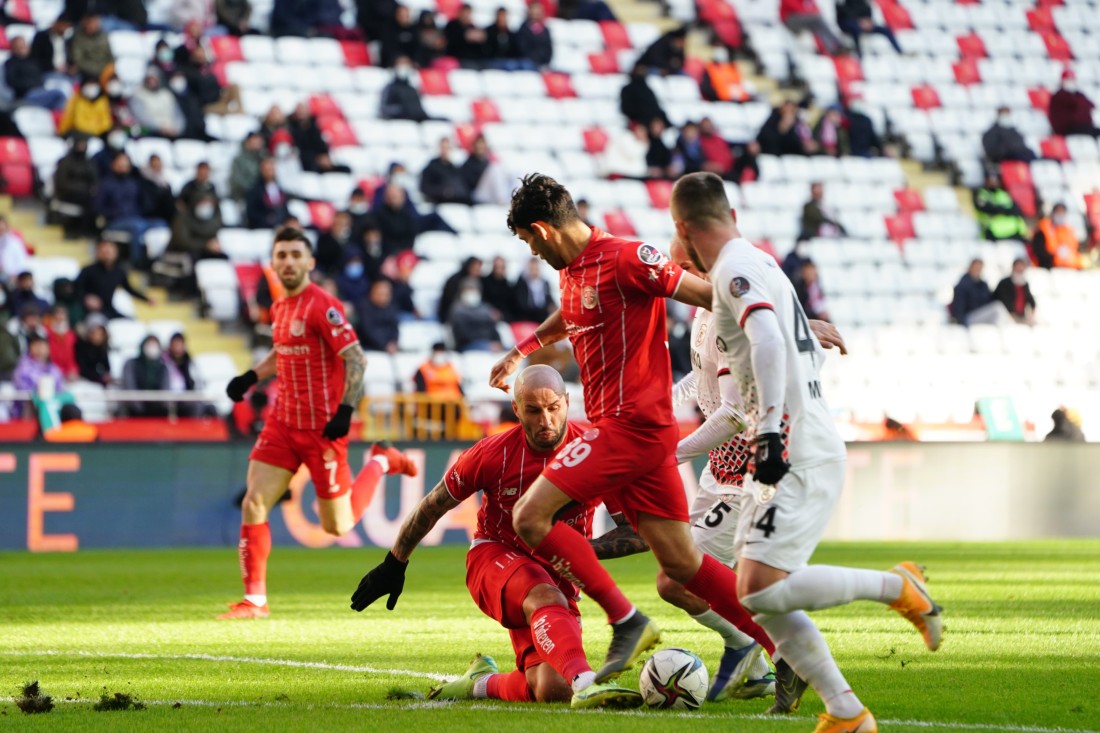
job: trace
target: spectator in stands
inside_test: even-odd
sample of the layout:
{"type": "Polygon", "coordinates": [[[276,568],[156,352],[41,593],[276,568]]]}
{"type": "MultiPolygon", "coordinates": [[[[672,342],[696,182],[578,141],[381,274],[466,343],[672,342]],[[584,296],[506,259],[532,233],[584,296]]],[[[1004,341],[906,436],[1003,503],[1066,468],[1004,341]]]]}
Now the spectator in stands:
{"type": "Polygon", "coordinates": [[[637,62],[631,72],[630,79],[620,92],[620,110],[625,117],[633,123],[647,126],[653,118],[660,118],[668,124],[668,119],[655,94],[647,81],[648,68],[637,62]]]}
{"type": "Polygon", "coordinates": [[[51,360],[48,340],[38,333],[31,335],[28,339],[26,348],[19,360],[12,377],[13,386],[17,391],[37,392],[43,380],[49,382],[53,390],[52,394],[60,393],[63,389],[63,379],[60,369],[51,360]]]}
{"type": "Polygon", "coordinates": [[[530,62],[536,69],[543,70],[550,66],[553,55],[553,45],[551,36],[545,21],[545,8],[539,0],[535,0],[527,5],[527,17],[516,33],[516,43],[522,56],[530,62]]]}
{"type": "Polygon", "coordinates": [[[75,83],[78,72],[70,60],[68,49],[69,42],[72,36],[72,24],[63,17],[58,17],[49,27],[37,31],[31,43],[31,55],[47,78],[54,75],[75,83]]]}
{"type": "Polygon", "coordinates": [[[331,159],[329,145],[325,140],[314,116],[310,111],[308,105],[303,102],[296,106],[289,121],[289,128],[298,153],[302,169],[309,172],[325,173],[330,172],[351,173],[350,168],[333,164],[331,159]]]}
{"type": "Polygon", "coordinates": [[[1027,225],[1020,209],[1011,196],[1003,187],[999,177],[993,174],[986,176],[983,186],[973,192],[973,203],[977,212],[976,216],[984,238],[995,241],[1007,239],[1026,239],[1028,235],[1027,225]]]}
{"type": "Polygon", "coordinates": [[[444,323],[448,321],[453,306],[458,297],[461,285],[468,280],[481,281],[483,263],[481,259],[471,256],[464,261],[459,270],[444,283],[438,304],[437,320],[444,323]]]}
{"type": "Polygon", "coordinates": [[[158,154],[151,154],[147,164],[140,172],[140,179],[143,201],[143,210],[152,218],[170,222],[175,219],[177,212],[177,202],[164,169],[163,161],[158,154]]]}
{"type": "Polygon", "coordinates": [[[166,77],[176,70],[177,66],[176,60],[176,56],[171,47],[165,39],[161,38],[155,44],[153,57],[149,68],[155,68],[164,77],[166,77]]]}
{"type": "Polygon", "coordinates": [[[494,156],[483,135],[479,134],[472,142],[470,153],[460,170],[471,193],[472,203],[506,205],[510,202],[515,180],[505,170],[502,164],[494,160],[494,156]]]}
{"type": "Polygon", "coordinates": [[[25,302],[18,305],[18,310],[13,303],[12,312],[18,317],[9,320],[6,325],[6,329],[16,342],[14,353],[18,355],[27,353],[29,340],[36,337],[46,339],[48,335],[43,324],[43,308],[36,302],[25,302]]]}
{"type": "Polygon", "coordinates": [[[1034,325],[1034,312],[1036,303],[1027,280],[1026,273],[1028,262],[1020,257],[1013,261],[1011,274],[1000,281],[994,290],[993,294],[994,298],[1003,304],[1008,312],[1017,323],[1029,325],[1034,325]]]}
{"type": "MultiPolygon", "coordinates": [[[[162,356],[163,362],[167,371],[167,390],[173,392],[194,392],[201,388],[200,377],[188,352],[184,334],[176,333],[171,336],[168,347],[162,356]]],[[[182,417],[198,417],[204,412],[205,406],[199,402],[176,403],[176,413],[182,417]]]]}
{"type": "Polygon", "coordinates": [[[203,31],[214,24],[215,18],[212,3],[208,0],[173,0],[169,14],[169,25],[177,29],[183,29],[189,33],[194,29],[201,36],[203,31]]]}
{"type": "Polygon", "coordinates": [[[775,108],[758,133],[757,139],[762,153],[772,155],[806,155],[814,152],[812,134],[804,118],[805,110],[800,108],[792,100],[786,100],[775,108]]]}
{"type": "Polygon", "coordinates": [[[560,0],[558,4],[558,16],[564,19],[571,20],[575,19],[597,21],[617,21],[616,16],[607,3],[602,0],[560,0]]]}
{"type": "Polygon", "coordinates": [[[1082,266],[1083,259],[1079,253],[1080,243],[1074,230],[1068,221],[1068,211],[1065,203],[1056,203],[1052,208],[1049,215],[1039,220],[1030,244],[1032,255],[1039,266],[1048,269],[1052,267],[1078,269],[1082,266]]]}
{"type": "Polygon", "coordinates": [[[250,23],[252,8],[249,0],[215,0],[214,8],[218,24],[224,27],[230,35],[237,36],[248,35],[251,31],[250,23]]]}
{"type": "Polygon", "coordinates": [[[380,116],[384,119],[396,119],[420,122],[430,119],[423,107],[419,93],[411,82],[414,71],[410,57],[399,57],[394,64],[394,77],[382,90],[380,96],[380,116]]]}
{"type": "Polygon", "coordinates": [[[102,22],[104,30],[109,33],[118,30],[125,30],[132,31],[144,29],[149,21],[145,7],[145,0],[96,0],[94,6],[103,12],[102,22]]]}
{"type": "Polygon", "coordinates": [[[593,225],[591,222],[590,204],[587,199],[581,198],[576,201],[575,205],[577,209],[578,216],[587,226],[592,227],[593,225]]]}
{"type": "Polygon", "coordinates": [[[104,32],[99,15],[92,11],[83,17],[69,44],[69,56],[78,73],[87,79],[98,79],[104,68],[115,61],[106,32],[104,32]]]}
{"type": "Polygon", "coordinates": [[[94,442],[98,436],[98,428],[94,425],[84,421],[82,412],[76,404],[67,403],[60,406],[59,415],[60,425],[43,429],[43,437],[46,442],[57,443],[83,443],[94,442]]]}
{"type": "Polygon", "coordinates": [[[865,105],[863,101],[857,98],[849,101],[844,113],[846,120],[848,150],[843,154],[861,157],[877,157],[885,154],[886,150],[881,139],[878,134],[870,117],[865,114],[865,105]]]}
{"type": "Polygon", "coordinates": [[[683,73],[688,26],[680,26],[665,33],[650,45],[639,58],[637,63],[644,65],[649,70],[658,72],[664,76],[679,74],[683,73]]]}
{"type": "Polygon", "coordinates": [[[71,97],[66,104],[57,128],[58,134],[80,133],[89,136],[102,136],[112,129],[112,115],[109,100],[103,93],[100,85],[94,76],[84,80],[78,92],[71,97]]]}
{"type": "Polygon", "coordinates": [[[416,60],[417,64],[420,68],[428,68],[434,60],[444,55],[446,51],[446,37],[436,24],[435,16],[433,11],[425,9],[421,11],[418,18],[417,29],[419,41],[419,54],[416,60]]]}
{"type": "MultiPolygon", "coordinates": [[[[20,342],[16,335],[8,328],[10,321],[3,312],[7,304],[0,302],[0,312],[3,318],[0,322],[0,381],[10,381],[13,373],[19,361],[21,350],[20,342]]],[[[0,286],[0,301],[5,297],[5,290],[0,286]]]]}
{"type": "Polygon", "coordinates": [[[192,90],[187,76],[183,69],[177,69],[167,78],[167,88],[175,101],[182,116],[182,126],[178,134],[180,138],[205,141],[212,139],[208,134],[206,128],[205,114],[201,98],[196,90],[192,90]]]}
{"type": "Polygon", "coordinates": [[[479,68],[486,57],[486,47],[488,38],[485,31],[476,27],[473,22],[473,10],[470,5],[465,3],[460,6],[458,15],[446,25],[443,32],[446,42],[446,53],[460,61],[465,68],[479,68]]]}
{"type": "Polygon", "coordinates": [[[789,31],[795,34],[805,31],[811,32],[829,55],[835,55],[843,49],[843,43],[828,25],[822,16],[815,0],[780,0],[779,14],[781,22],[787,27],[789,31]]]}
{"type": "Polygon", "coordinates": [[[645,159],[647,169],[646,174],[648,178],[669,179],[677,177],[678,171],[674,164],[674,153],[664,139],[667,127],[661,118],[653,118],[647,127],[648,145],[645,159]]]}
{"type": "MultiPolygon", "coordinates": [[[[123,367],[123,388],[130,391],[165,391],[169,389],[169,379],[168,368],[162,357],[162,348],[159,340],[155,335],[149,334],[144,338],[137,356],[128,360],[123,367]]],[[[149,417],[164,417],[168,415],[168,408],[166,403],[160,401],[126,402],[126,413],[132,416],[149,417]]]]}
{"type": "Polygon", "coordinates": [[[397,4],[391,17],[387,19],[380,40],[380,54],[379,65],[388,68],[395,66],[397,60],[403,57],[410,60],[418,58],[420,47],[420,39],[417,27],[413,21],[410,9],[406,5],[397,4]]]}
{"type": "Polygon", "coordinates": [[[150,229],[157,226],[166,226],[166,221],[147,218],[140,178],[133,173],[129,157],[124,153],[119,153],[114,158],[111,165],[111,172],[101,181],[95,197],[95,209],[106,222],[106,229],[122,230],[128,233],[130,238],[130,260],[136,264],[144,263],[145,257],[144,235],[150,229]]]}
{"type": "Polygon", "coordinates": [[[409,281],[419,259],[412,251],[405,251],[387,259],[383,265],[382,270],[392,284],[393,302],[398,311],[399,320],[414,320],[421,317],[413,299],[413,291],[409,281]]]}
{"type": "Polygon", "coordinates": [[[722,101],[742,102],[747,101],[751,98],[743,83],[740,71],[736,64],[731,62],[729,58],[729,52],[725,46],[714,46],[712,50],[712,60],[705,64],[704,71],[699,80],[699,89],[704,100],[713,102],[722,101]]]}
{"type": "Polygon", "coordinates": [[[26,272],[30,257],[24,240],[19,234],[12,230],[5,216],[0,213],[0,289],[6,284],[12,283],[22,273],[26,272]]]}
{"type": "Polygon", "coordinates": [[[264,157],[259,166],[259,178],[246,195],[245,216],[248,226],[253,229],[266,228],[275,228],[287,215],[287,197],[276,179],[274,159],[264,157]]]}
{"type": "Polygon", "coordinates": [[[106,328],[107,319],[100,313],[93,313],[85,320],[85,327],[86,335],[77,341],[75,347],[75,354],[80,378],[92,382],[106,386],[111,383],[108,335],[106,328]]]}
{"type": "Polygon", "coordinates": [[[211,197],[217,198],[217,192],[214,184],[211,179],[211,167],[207,161],[201,161],[196,164],[194,178],[186,183],[182,188],[178,197],[177,205],[178,209],[192,208],[200,198],[211,197]]]}
{"type": "Polygon", "coordinates": [[[832,209],[825,204],[823,184],[818,181],[811,183],[810,190],[811,198],[804,206],[802,210],[800,239],[810,239],[818,237],[834,238],[846,235],[847,231],[837,219],[832,209]]]}
{"type": "Polygon", "coordinates": [[[83,321],[84,315],[84,310],[78,299],[76,292],[75,280],[65,277],[54,279],[53,288],[53,304],[65,307],[68,314],[70,323],[77,323],[83,321]]]}
{"type": "Polygon", "coordinates": [[[390,183],[385,186],[382,207],[375,212],[380,239],[382,255],[389,256],[413,248],[418,230],[417,215],[410,209],[404,189],[395,183],[390,183]]]}
{"type": "Polygon", "coordinates": [[[370,203],[363,188],[358,186],[350,193],[346,211],[350,218],[352,229],[352,237],[358,241],[361,237],[362,232],[369,226],[378,227],[370,210],[370,203]]]}
{"type": "Polygon", "coordinates": [[[309,37],[315,34],[316,17],[313,0],[274,0],[269,20],[270,34],[275,37],[288,36],[309,37]]]}
{"type": "Polygon", "coordinates": [[[847,155],[849,147],[848,134],[845,125],[845,121],[838,106],[831,106],[822,114],[812,133],[822,154],[834,157],[842,157],[847,155]]]}
{"type": "Polygon", "coordinates": [[[514,290],[512,285],[507,278],[507,261],[499,255],[493,258],[490,272],[481,278],[481,290],[483,301],[498,313],[501,321],[510,322],[515,319],[515,309],[514,290]]]}
{"type": "Polygon", "coordinates": [[[146,72],[142,85],[134,93],[131,100],[131,107],[136,121],[145,135],[169,138],[176,138],[183,132],[186,121],[175,96],[171,90],[163,86],[160,72],[150,67],[146,72]]]}
{"type": "Polygon", "coordinates": [[[25,271],[18,274],[14,279],[13,285],[7,299],[12,313],[22,318],[28,307],[32,307],[34,320],[29,322],[31,327],[38,328],[41,324],[41,316],[49,310],[49,303],[36,293],[33,272],[25,271]]]}
{"type": "MultiPolygon", "coordinates": [[[[59,160],[53,176],[54,188],[54,196],[50,208],[60,214],[66,237],[78,236],[91,231],[94,219],[94,213],[91,209],[91,203],[98,181],[98,174],[94,164],[87,156],[87,138],[82,135],[74,135],[70,141],[69,148],[65,155],[59,160]]],[[[0,264],[0,274],[4,270],[0,264]]],[[[0,245],[0,252],[4,248],[0,245]]]]}
{"type": "Polygon", "coordinates": [[[651,172],[646,161],[651,143],[647,126],[636,123],[629,123],[628,128],[611,133],[607,145],[597,158],[600,176],[611,176],[628,178],[643,179],[649,176],[651,172]]]}
{"type": "Polygon", "coordinates": [[[385,279],[379,279],[370,286],[369,294],[357,301],[358,323],[356,330],[363,348],[367,350],[384,351],[392,354],[398,351],[399,325],[399,317],[398,310],[393,301],[393,292],[391,283],[385,279]]]}
{"type": "Polygon", "coordinates": [[[367,294],[371,286],[363,256],[358,251],[350,250],[340,272],[335,278],[340,299],[354,305],[359,303],[367,294]]]}
{"type": "Polygon", "coordinates": [[[213,192],[204,192],[186,198],[181,196],[173,225],[172,238],[168,247],[169,251],[185,253],[189,255],[193,263],[199,260],[209,241],[216,238],[223,225],[218,199],[213,192]]]}
{"type": "Polygon", "coordinates": [[[1014,127],[1011,112],[1008,107],[1000,107],[997,111],[997,118],[993,126],[983,134],[982,139],[983,150],[987,159],[994,164],[998,164],[1008,161],[1018,161],[1029,162],[1035,159],[1036,155],[1026,144],[1021,133],[1014,127]]]}
{"type": "Polygon", "coordinates": [[[1050,97],[1048,114],[1052,132],[1057,135],[1089,135],[1100,138],[1100,129],[1093,123],[1092,114],[1095,105],[1078,88],[1076,76],[1072,69],[1066,68],[1062,73],[1060,89],[1050,97]]]}
{"type": "Polygon", "coordinates": [[[31,54],[27,39],[21,36],[14,36],[11,40],[10,55],[4,63],[4,78],[16,101],[27,105],[44,107],[50,109],[61,109],[65,106],[66,96],[62,91],[45,87],[45,74],[31,54]]]}
{"type": "Polygon", "coordinates": [[[1086,441],[1080,426],[1080,417],[1076,412],[1064,406],[1061,406],[1052,413],[1053,429],[1044,437],[1044,442],[1061,442],[1082,443],[1086,441]]]}
{"type": "Polygon", "coordinates": [[[259,179],[259,171],[261,162],[265,157],[264,140],[262,135],[258,132],[254,132],[247,135],[241,144],[240,150],[234,158],[230,166],[229,186],[231,198],[242,202],[259,179]]]}
{"type": "Polygon", "coordinates": [[[539,258],[530,258],[524,271],[514,284],[514,299],[516,306],[515,320],[542,323],[554,309],[555,305],[551,297],[549,284],[542,276],[539,258]]]}
{"type": "Polygon", "coordinates": [[[877,33],[886,37],[897,53],[901,54],[902,50],[892,30],[884,25],[879,25],[874,22],[872,10],[869,0],[836,0],[836,19],[839,29],[852,38],[857,56],[862,57],[860,36],[866,33],[877,33]]]}
{"type": "Polygon", "coordinates": [[[421,365],[414,377],[417,392],[439,398],[459,400],[463,397],[462,381],[460,376],[450,360],[444,343],[439,342],[432,345],[431,355],[427,361],[421,365]]]}
{"type": "Polygon", "coordinates": [[[449,137],[444,137],[439,140],[438,156],[430,161],[421,173],[420,190],[427,200],[433,203],[471,203],[471,192],[463,175],[451,159],[452,146],[449,137]]]}
{"type": "Polygon", "coordinates": [[[456,350],[462,352],[473,350],[482,351],[488,350],[499,351],[501,346],[497,329],[498,316],[494,312],[483,300],[479,280],[467,279],[462,282],[457,299],[452,306],[447,323],[451,330],[456,350]]]}
{"type": "Polygon", "coordinates": [[[114,242],[102,239],[96,245],[95,262],[83,268],[76,281],[76,292],[84,307],[86,313],[98,313],[110,318],[120,318],[124,316],[116,310],[113,304],[113,297],[116,290],[121,287],[132,296],[151,305],[155,305],[154,301],[131,284],[127,267],[118,261],[118,245],[114,242]]]}
{"type": "Polygon", "coordinates": [[[490,66],[506,70],[514,70],[522,68],[534,68],[527,65],[520,53],[517,42],[517,34],[510,29],[507,8],[499,7],[496,11],[493,22],[484,29],[486,40],[484,48],[487,61],[490,66]]]}
{"type": "Polygon", "coordinates": [[[107,66],[100,78],[100,84],[107,101],[110,111],[112,128],[121,128],[127,131],[137,131],[138,124],[130,105],[130,100],[125,94],[124,86],[118,77],[113,64],[107,66]]]}
{"type": "Polygon", "coordinates": [[[338,211],[334,215],[332,224],[328,230],[320,235],[314,248],[314,257],[319,271],[330,276],[335,275],[346,258],[349,251],[355,248],[352,237],[353,229],[351,215],[346,211],[338,211]]]}
{"type": "Polygon", "coordinates": [[[725,178],[730,174],[735,160],[729,142],[719,134],[711,118],[703,117],[699,124],[699,146],[703,159],[702,170],[715,173],[725,178]]]}
{"type": "Polygon", "coordinates": [[[967,272],[963,276],[955,287],[953,300],[949,307],[949,311],[955,322],[965,326],[977,324],[999,324],[1008,320],[1008,315],[1002,303],[994,299],[989,287],[982,278],[984,264],[982,260],[976,258],[971,262],[967,272]]]}
{"type": "Polygon", "coordinates": [[[796,283],[795,287],[799,302],[808,318],[825,321],[830,321],[825,296],[820,283],[815,263],[810,259],[805,259],[802,263],[800,275],[796,283]]]}
{"type": "Polygon", "coordinates": [[[680,129],[674,151],[674,155],[677,162],[676,166],[681,174],[688,174],[703,171],[706,161],[698,124],[688,120],[680,129]]]}
{"type": "Polygon", "coordinates": [[[71,327],[67,308],[63,305],[55,305],[49,311],[50,317],[46,327],[51,361],[56,364],[65,379],[71,381],[77,378],[79,374],[75,351],[76,343],[76,335],[71,327]]]}

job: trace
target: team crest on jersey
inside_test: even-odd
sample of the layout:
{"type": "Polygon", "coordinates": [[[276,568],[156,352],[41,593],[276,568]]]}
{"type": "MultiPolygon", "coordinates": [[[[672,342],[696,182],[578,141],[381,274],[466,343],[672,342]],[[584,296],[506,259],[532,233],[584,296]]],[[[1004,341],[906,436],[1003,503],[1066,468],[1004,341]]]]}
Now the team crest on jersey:
{"type": "Polygon", "coordinates": [[[695,344],[696,347],[700,347],[704,344],[709,324],[704,322],[705,323],[700,324],[699,332],[695,344]]]}
{"type": "Polygon", "coordinates": [[[650,265],[657,265],[664,261],[665,257],[657,248],[652,245],[646,244],[642,244],[637,251],[639,259],[643,264],[650,265]]]}
{"type": "Polygon", "coordinates": [[[762,485],[758,484],[759,488],[758,497],[757,495],[758,502],[763,504],[771,501],[775,496],[777,488],[775,485],[762,485]]]}
{"type": "Polygon", "coordinates": [[[750,284],[745,278],[738,276],[732,279],[729,286],[730,295],[738,299],[750,291],[750,284]]]}
{"type": "Polygon", "coordinates": [[[592,286],[585,286],[582,290],[582,295],[581,299],[583,307],[587,309],[595,309],[598,305],[598,294],[596,288],[592,286]]]}
{"type": "Polygon", "coordinates": [[[582,436],[584,440],[588,441],[592,441],[596,439],[599,435],[599,428],[590,428],[584,432],[582,436]]]}
{"type": "Polygon", "coordinates": [[[291,321],[289,329],[290,335],[294,337],[300,337],[305,335],[305,322],[299,319],[295,319],[291,321]]]}
{"type": "Polygon", "coordinates": [[[336,326],[343,325],[344,319],[338,309],[334,307],[330,307],[326,312],[326,318],[331,325],[336,326]]]}

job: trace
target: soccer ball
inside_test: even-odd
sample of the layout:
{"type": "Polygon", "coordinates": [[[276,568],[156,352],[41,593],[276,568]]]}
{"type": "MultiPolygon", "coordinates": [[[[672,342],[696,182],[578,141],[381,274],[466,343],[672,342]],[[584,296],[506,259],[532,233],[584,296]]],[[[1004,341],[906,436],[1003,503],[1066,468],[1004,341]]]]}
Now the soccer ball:
{"type": "Polygon", "coordinates": [[[667,709],[693,710],[699,708],[706,698],[709,680],[708,672],[703,662],[695,653],[679,648],[666,648],[658,651],[648,658],[642,669],[639,682],[640,691],[646,704],[652,707],[667,709]]]}

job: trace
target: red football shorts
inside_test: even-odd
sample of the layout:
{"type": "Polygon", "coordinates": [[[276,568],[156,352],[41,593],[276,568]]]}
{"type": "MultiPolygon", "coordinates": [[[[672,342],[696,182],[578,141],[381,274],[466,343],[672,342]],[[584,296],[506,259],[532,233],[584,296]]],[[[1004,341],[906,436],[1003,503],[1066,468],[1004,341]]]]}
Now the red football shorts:
{"type": "Polygon", "coordinates": [[[323,437],[320,430],[301,430],[290,428],[280,421],[274,418],[267,420],[250,454],[250,459],[281,468],[294,473],[303,463],[310,473],[318,499],[335,499],[350,491],[352,478],[347,459],[348,437],[330,441],[323,437]]]}
{"type": "Polygon", "coordinates": [[[663,428],[643,427],[619,419],[605,418],[563,448],[541,474],[574,501],[595,504],[602,501],[620,507],[632,525],[637,526],[637,515],[642,512],[665,518],[687,522],[689,517],[686,497],[675,456],[675,451],[679,436],[676,427],[663,428]]]}
{"type": "Polygon", "coordinates": [[[516,668],[522,671],[545,662],[535,644],[523,610],[523,602],[532,589],[542,584],[558,587],[568,601],[570,610],[579,620],[580,613],[574,598],[576,591],[568,582],[552,573],[529,555],[517,551],[499,542],[490,541],[475,545],[467,555],[467,586],[471,596],[482,612],[508,629],[516,658],[516,668]]]}

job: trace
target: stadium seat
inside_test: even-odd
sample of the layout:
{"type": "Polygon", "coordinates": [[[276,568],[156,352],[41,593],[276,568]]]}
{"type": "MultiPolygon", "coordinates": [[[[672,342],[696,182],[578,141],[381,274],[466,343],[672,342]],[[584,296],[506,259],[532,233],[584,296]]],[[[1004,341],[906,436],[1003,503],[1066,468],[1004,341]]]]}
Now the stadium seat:
{"type": "Polygon", "coordinates": [[[608,233],[620,237],[633,238],[639,235],[625,212],[621,211],[609,211],[605,213],[605,220],[608,233]]]}
{"type": "Polygon", "coordinates": [[[543,72],[542,77],[546,90],[547,96],[553,99],[560,99],[577,97],[577,93],[572,86],[569,75],[551,71],[543,72]]]}
{"type": "Polygon", "coordinates": [[[1059,161],[1065,161],[1070,160],[1071,156],[1064,137],[1060,136],[1050,136],[1042,140],[1040,144],[1041,154],[1043,158],[1059,161]]]}
{"type": "Polygon", "coordinates": [[[0,161],[5,165],[29,165],[32,161],[31,154],[26,140],[15,137],[0,137],[0,161]]]}
{"type": "Polygon", "coordinates": [[[590,127],[583,130],[584,144],[584,150],[592,155],[597,155],[603,152],[607,146],[609,139],[607,133],[602,129],[598,127],[590,127]]]}
{"type": "Polygon", "coordinates": [[[906,213],[900,213],[895,216],[889,216],[884,218],[887,233],[889,237],[899,244],[903,243],[907,240],[915,237],[912,219],[910,215],[906,213]]]}
{"type": "Polygon", "coordinates": [[[452,93],[446,73],[435,69],[428,68],[420,70],[420,88],[419,90],[422,95],[428,95],[451,96],[452,93]]]}
{"type": "Polygon", "coordinates": [[[34,168],[28,164],[13,164],[3,163],[0,167],[0,192],[17,198],[30,197],[34,192],[34,168]]]}
{"type": "Polygon", "coordinates": [[[491,99],[484,98],[471,101],[471,109],[474,122],[480,124],[499,122],[502,120],[500,111],[495,102],[491,99]]]}
{"type": "Polygon", "coordinates": [[[976,33],[972,32],[965,35],[961,35],[956,38],[960,55],[965,58],[986,58],[988,54],[982,37],[976,33]]]}
{"type": "Polygon", "coordinates": [[[660,209],[668,209],[672,191],[672,182],[668,180],[649,180],[645,183],[649,198],[649,203],[653,208],[660,209]]]}
{"type": "Polygon", "coordinates": [[[224,63],[244,61],[244,57],[239,38],[231,35],[221,35],[210,37],[210,46],[213,52],[213,60],[224,63]]]}
{"type": "Polygon", "coordinates": [[[619,61],[614,51],[606,51],[599,53],[592,53],[588,54],[589,66],[592,72],[596,74],[616,74],[620,72],[619,61]]]}
{"type": "Polygon", "coordinates": [[[940,100],[937,92],[934,87],[927,85],[921,85],[912,88],[911,92],[912,96],[913,104],[917,109],[926,110],[937,108],[941,106],[940,100]]]}
{"type": "Polygon", "coordinates": [[[919,190],[910,188],[894,191],[894,196],[897,202],[899,212],[908,213],[920,211],[924,210],[925,206],[919,190]]]}

